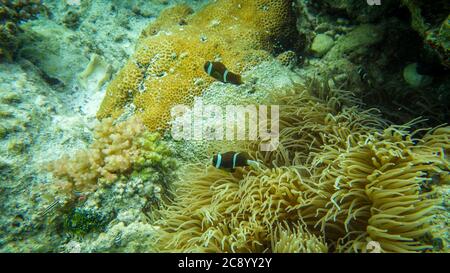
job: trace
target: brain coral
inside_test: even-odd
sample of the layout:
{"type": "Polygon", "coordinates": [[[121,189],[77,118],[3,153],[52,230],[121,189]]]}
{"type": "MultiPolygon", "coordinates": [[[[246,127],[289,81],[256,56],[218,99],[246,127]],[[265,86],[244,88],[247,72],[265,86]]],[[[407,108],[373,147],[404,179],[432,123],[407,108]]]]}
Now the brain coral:
{"type": "Polygon", "coordinates": [[[169,120],[171,107],[178,104],[190,104],[195,96],[200,95],[203,89],[214,81],[203,70],[203,66],[207,60],[221,61],[232,71],[241,72],[268,58],[271,53],[278,53],[287,49],[295,35],[295,17],[291,8],[292,0],[220,0],[212,2],[193,15],[191,9],[185,5],[178,5],[163,12],[160,17],[143,31],[134,54],[110,84],[97,116],[100,120],[106,117],[117,118],[122,114],[127,105],[134,103],[136,113],[150,130],[166,128],[169,120]]]}

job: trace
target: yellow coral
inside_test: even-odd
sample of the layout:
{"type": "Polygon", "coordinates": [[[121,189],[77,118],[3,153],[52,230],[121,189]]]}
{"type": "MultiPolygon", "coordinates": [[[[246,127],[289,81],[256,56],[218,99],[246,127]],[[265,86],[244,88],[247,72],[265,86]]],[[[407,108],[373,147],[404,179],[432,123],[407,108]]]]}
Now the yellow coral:
{"type": "Polygon", "coordinates": [[[109,86],[104,100],[97,114],[98,119],[109,117],[118,118],[123,112],[125,105],[133,102],[136,107],[136,114],[140,117],[150,130],[167,128],[171,108],[178,104],[190,104],[195,96],[199,95],[214,80],[203,71],[204,62],[211,60],[221,61],[232,71],[241,72],[268,58],[270,54],[283,50],[295,36],[295,23],[290,0],[219,0],[211,3],[195,14],[189,15],[192,11],[185,5],[177,6],[163,12],[162,16],[146,29],[142,34],[135,53],[109,86]]]}
{"type": "Polygon", "coordinates": [[[150,24],[143,30],[141,34],[141,38],[148,36],[156,35],[160,31],[171,27],[174,25],[185,25],[187,17],[193,13],[192,8],[186,4],[179,4],[172,7],[163,10],[159,16],[154,22],[150,24]]]}
{"type": "Polygon", "coordinates": [[[282,64],[289,67],[289,66],[293,66],[297,60],[297,57],[295,52],[290,50],[282,53],[277,56],[276,59],[282,64]]]}

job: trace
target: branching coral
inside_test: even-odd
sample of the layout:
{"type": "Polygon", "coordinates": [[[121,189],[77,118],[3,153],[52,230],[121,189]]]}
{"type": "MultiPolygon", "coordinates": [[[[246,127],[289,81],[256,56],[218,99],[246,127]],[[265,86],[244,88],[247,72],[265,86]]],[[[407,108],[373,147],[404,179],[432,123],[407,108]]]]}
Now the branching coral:
{"type": "Polygon", "coordinates": [[[157,171],[163,174],[175,168],[175,162],[171,156],[171,150],[166,146],[157,133],[150,133],[146,131],[144,126],[140,120],[136,118],[132,118],[128,120],[117,124],[114,124],[112,119],[105,119],[96,127],[94,135],[94,140],[89,149],[80,151],[73,156],[65,155],[60,159],[48,164],[48,170],[52,172],[57,181],[54,185],[57,196],[67,196],[69,200],[75,196],[73,192],[88,192],[93,191],[102,184],[106,184],[114,182],[122,175],[140,175],[144,179],[153,172],[157,171]]]}
{"type": "Polygon", "coordinates": [[[422,240],[432,228],[431,219],[439,208],[440,199],[434,192],[433,187],[425,187],[428,181],[437,175],[443,180],[448,180],[449,162],[447,156],[449,144],[449,127],[444,127],[429,131],[422,139],[413,138],[414,134],[407,131],[408,126],[388,126],[370,111],[362,111],[357,108],[338,107],[344,98],[329,96],[326,101],[315,99],[304,89],[282,98],[283,105],[280,116],[281,127],[280,146],[276,152],[266,153],[255,152],[253,146],[249,145],[249,153],[262,164],[260,168],[238,169],[234,174],[212,168],[204,170],[202,166],[188,167],[184,179],[178,183],[175,202],[162,212],[161,228],[158,245],[163,251],[238,252],[320,251],[366,251],[368,242],[373,241],[380,243],[381,251],[390,252],[422,251],[430,247],[422,240]]]}
{"type": "Polygon", "coordinates": [[[98,118],[112,117],[116,118],[122,114],[126,105],[133,103],[136,107],[136,113],[150,130],[166,128],[169,120],[171,108],[178,104],[191,105],[194,96],[199,95],[214,80],[204,72],[203,67],[206,61],[222,61],[230,71],[241,72],[269,58],[270,53],[278,53],[289,49],[295,39],[295,21],[290,0],[253,0],[249,1],[233,0],[221,0],[212,2],[193,15],[192,10],[185,5],[175,6],[162,13],[161,17],[143,31],[135,53],[108,87],[105,98],[97,114],[98,118]]]}

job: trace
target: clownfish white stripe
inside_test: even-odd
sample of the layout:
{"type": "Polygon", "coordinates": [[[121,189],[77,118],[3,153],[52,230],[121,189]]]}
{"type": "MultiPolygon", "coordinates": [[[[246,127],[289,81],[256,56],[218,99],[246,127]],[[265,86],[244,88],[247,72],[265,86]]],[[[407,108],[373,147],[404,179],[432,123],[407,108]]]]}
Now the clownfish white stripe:
{"type": "Polygon", "coordinates": [[[221,154],[219,153],[217,156],[216,168],[220,168],[221,164],[222,158],[221,154]]]}
{"type": "Polygon", "coordinates": [[[213,63],[211,62],[210,61],[207,71],[208,75],[212,76],[211,75],[213,67],[213,63]]]}
{"type": "Polygon", "coordinates": [[[224,81],[226,84],[227,80],[228,70],[226,69],[223,76],[224,81]]]}
{"type": "Polygon", "coordinates": [[[236,163],[237,157],[239,153],[235,153],[233,156],[233,163],[232,168],[234,169],[236,167],[236,163]]]}

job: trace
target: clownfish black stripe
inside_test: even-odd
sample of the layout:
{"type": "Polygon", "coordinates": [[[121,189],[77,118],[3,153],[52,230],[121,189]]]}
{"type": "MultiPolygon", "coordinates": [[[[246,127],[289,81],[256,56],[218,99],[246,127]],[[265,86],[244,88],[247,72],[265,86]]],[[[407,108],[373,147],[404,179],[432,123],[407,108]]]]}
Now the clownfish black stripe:
{"type": "Polygon", "coordinates": [[[248,156],[244,153],[231,152],[227,152],[225,153],[217,153],[219,154],[213,156],[212,164],[215,168],[222,169],[228,169],[233,170],[238,167],[241,167],[248,166],[248,156]]]}
{"type": "Polygon", "coordinates": [[[209,61],[205,63],[204,68],[205,72],[210,76],[222,82],[226,83],[230,83],[238,85],[242,84],[241,76],[232,72],[229,71],[222,63],[218,62],[211,62],[209,61]]]}

